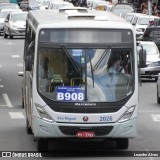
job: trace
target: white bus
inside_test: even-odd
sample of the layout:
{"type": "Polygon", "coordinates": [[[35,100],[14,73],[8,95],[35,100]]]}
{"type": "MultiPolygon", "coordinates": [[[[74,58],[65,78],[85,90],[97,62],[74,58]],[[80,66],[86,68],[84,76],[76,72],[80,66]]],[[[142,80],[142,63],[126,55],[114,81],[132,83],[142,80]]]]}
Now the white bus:
{"type": "Polygon", "coordinates": [[[49,143],[51,139],[77,140],[88,140],[93,141],[111,139],[116,140],[118,149],[127,149],[129,144],[129,138],[136,138],[137,130],[138,89],[138,80],[137,57],[136,41],[135,32],[133,26],[122,19],[109,13],[100,17],[100,12],[78,14],[58,13],[51,11],[36,10],[29,12],[26,24],[26,33],[24,51],[23,95],[23,103],[26,114],[26,126],[28,135],[32,133],[37,143],[37,147],[39,151],[46,151],[49,143]]]}

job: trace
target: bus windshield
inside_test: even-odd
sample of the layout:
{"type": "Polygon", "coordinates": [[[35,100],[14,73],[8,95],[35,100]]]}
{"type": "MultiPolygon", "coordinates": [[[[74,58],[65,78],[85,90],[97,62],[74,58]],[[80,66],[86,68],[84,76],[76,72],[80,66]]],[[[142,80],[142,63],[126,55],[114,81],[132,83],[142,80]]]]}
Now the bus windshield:
{"type": "Polygon", "coordinates": [[[131,48],[113,48],[113,46],[97,47],[91,47],[87,48],[70,46],[70,47],[63,46],[55,48],[47,47],[43,47],[39,49],[38,58],[38,89],[41,94],[55,101],[77,102],[81,101],[94,102],[114,102],[122,99],[126,97],[132,93],[133,89],[133,79],[134,74],[133,69],[133,54],[131,48]]]}

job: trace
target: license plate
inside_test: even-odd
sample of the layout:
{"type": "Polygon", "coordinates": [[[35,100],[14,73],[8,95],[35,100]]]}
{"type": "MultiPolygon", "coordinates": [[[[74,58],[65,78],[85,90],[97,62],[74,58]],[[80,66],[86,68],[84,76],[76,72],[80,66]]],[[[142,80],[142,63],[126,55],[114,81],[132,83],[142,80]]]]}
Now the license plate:
{"type": "Polygon", "coordinates": [[[79,138],[91,138],[95,137],[95,133],[91,131],[81,131],[77,132],[76,136],[79,138]]]}

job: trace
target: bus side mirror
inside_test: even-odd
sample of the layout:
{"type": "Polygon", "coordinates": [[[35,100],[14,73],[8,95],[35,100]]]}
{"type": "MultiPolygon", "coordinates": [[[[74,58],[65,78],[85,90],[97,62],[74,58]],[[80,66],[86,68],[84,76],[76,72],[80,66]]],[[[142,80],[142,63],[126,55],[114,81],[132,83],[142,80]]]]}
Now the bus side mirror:
{"type": "Polygon", "coordinates": [[[146,67],[146,50],[144,49],[140,49],[139,52],[139,67],[141,68],[146,67]]]}
{"type": "Polygon", "coordinates": [[[32,70],[33,58],[34,50],[35,42],[33,41],[29,44],[27,53],[28,53],[25,58],[25,70],[27,71],[31,71],[32,70]]]}
{"type": "Polygon", "coordinates": [[[33,60],[32,59],[32,55],[27,55],[25,61],[25,70],[27,71],[31,71],[32,69],[32,64],[33,60]]]}

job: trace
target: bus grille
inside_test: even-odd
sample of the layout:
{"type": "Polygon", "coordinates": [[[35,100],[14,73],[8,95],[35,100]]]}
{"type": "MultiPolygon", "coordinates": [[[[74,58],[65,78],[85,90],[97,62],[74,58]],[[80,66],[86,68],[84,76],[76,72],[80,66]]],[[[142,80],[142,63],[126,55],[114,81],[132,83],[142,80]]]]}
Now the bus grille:
{"type": "Polygon", "coordinates": [[[108,126],[92,127],[81,127],[83,128],[79,127],[65,126],[59,126],[60,131],[64,134],[67,135],[71,135],[69,136],[73,135],[77,135],[75,134],[79,131],[91,131],[95,133],[95,136],[101,136],[109,134],[113,128],[113,126],[108,126]]]}

